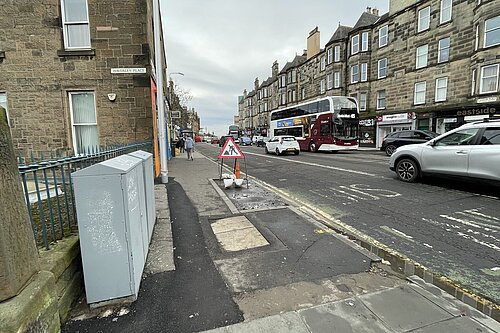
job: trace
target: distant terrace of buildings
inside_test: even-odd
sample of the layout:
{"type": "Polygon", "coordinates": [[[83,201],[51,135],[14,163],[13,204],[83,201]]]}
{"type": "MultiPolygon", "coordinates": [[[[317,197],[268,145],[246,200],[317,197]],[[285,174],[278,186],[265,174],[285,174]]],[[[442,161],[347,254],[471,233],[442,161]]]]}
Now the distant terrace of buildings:
{"type": "Polygon", "coordinates": [[[378,147],[386,133],[403,129],[425,129],[442,133],[465,122],[500,114],[499,89],[500,41],[500,0],[405,0],[390,0],[389,12],[380,16],[377,9],[368,7],[361,15],[354,27],[339,26],[324,47],[320,48],[320,33],[317,27],[310,32],[307,41],[307,48],[302,55],[297,55],[280,70],[276,60],[272,66],[271,76],[261,82],[256,77],[252,91],[244,91],[238,102],[238,113],[239,127],[252,134],[267,132],[269,128],[269,113],[273,110],[327,96],[342,95],[356,97],[360,108],[362,145],[378,147]]]}

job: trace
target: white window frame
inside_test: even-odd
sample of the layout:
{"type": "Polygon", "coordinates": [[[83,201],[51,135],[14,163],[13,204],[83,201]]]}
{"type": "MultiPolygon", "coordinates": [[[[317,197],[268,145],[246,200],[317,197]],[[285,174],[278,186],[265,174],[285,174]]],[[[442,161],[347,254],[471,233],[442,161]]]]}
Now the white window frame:
{"type": "Polygon", "coordinates": [[[296,101],[296,96],[297,98],[296,94],[296,90],[294,88],[292,91],[292,102],[296,101]]]}
{"type": "Polygon", "coordinates": [[[359,105],[360,111],[366,111],[367,107],[367,93],[365,92],[359,94],[359,105]],[[364,99],[363,97],[364,95],[364,99]]]}
{"type": "Polygon", "coordinates": [[[334,88],[339,88],[340,86],[340,72],[336,71],[335,73],[334,71],[334,88]]]}
{"type": "Polygon", "coordinates": [[[334,62],[339,62],[340,60],[340,45],[335,45],[334,48],[334,62]]]}
{"type": "Polygon", "coordinates": [[[351,39],[351,55],[357,54],[359,51],[359,35],[353,35],[351,39]]]}
{"type": "Polygon", "coordinates": [[[353,84],[359,82],[359,65],[357,64],[351,66],[351,84],[353,84]]]}
{"type": "Polygon", "coordinates": [[[327,90],[329,90],[333,88],[333,73],[329,73],[328,75],[327,73],[327,90]]]}
{"type": "Polygon", "coordinates": [[[498,91],[499,68],[500,64],[492,64],[494,65],[489,65],[481,67],[480,78],[480,94],[494,93],[498,91]],[[492,77],[496,77],[495,84],[495,88],[492,90],[484,90],[484,88],[485,88],[483,83],[485,79],[494,78],[492,77]],[[484,77],[484,70],[488,68],[496,68],[496,75],[494,76],[484,77]]]}
{"type": "Polygon", "coordinates": [[[379,29],[379,48],[381,48],[387,45],[388,45],[388,25],[385,25],[379,29]]]}
{"type": "Polygon", "coordinates": [[[65,0],[61,0],[61,15],[63,28],[63,32],[64,48],[67,50],[91,50],[90,26],[89,21],[88,4],[87,0],[80,0],[85,2],[86,12],[86,19],[82,21],[66,21],[66,15],[65,0]],[[71,26],[86,26],[87,28],[85,32],[88,40],[88,45],[73,46],[69,46],[70,44],[69,29],[71,26]]]}
{"type": "Polygon", "coordinates": [[[327,50],[327,64],[331,64],[333,61],[333,48],[331,47],[330,46],[327,50]]]}
{"type": "Polygon", "coordinates": [[[447,38],[440,39],[438,43],[438,63],[447,62],[449,61],[450,53],[451,42],[451,38],[449,37],[445,37],[447,38]],[[443,50],[447,50],[447,58],[445,59],[442,58],[442,52],[443,50]],[[448,40],[448,45],[447,47],[443,47],[442,44],[445,40],[448,40]]]}
{"type": "Polygon", "coordinates": [[[485,48],[492,47],[498,45],[500,45],[500,38],[498,39],[499,41],[498,42],[487,45],[487,34],[490,33],[495,32],[498,34],[500,34],[500,14],[499,16],[493,17],[487,20],[485,20],[484,27],[484,40],[483,47],[485,48]],[[498,25],[490,29],[487,29],[487,25],[488,21],[491,21],[495,19],[497,19],[499,23],[498,25]]]}
{"type": "Polygon", "coordinates": [[[387,58],[383,58],[383,59],[378,60],[377,74],[377,78],[380,79],[387,77],[387,71],[388,63],[387,58]],[[385,66],[382,67],[382,62],[385,62],[385,66]]]}
{"type": "Polygon", "coordinates": [[[361,51],[364,52],[368,51],[369,45],[369,33],[367,32],[362,32],[361,37],[361,51]]]}
{"type": "Polygon", "coordinates": [[[386,91],[384,90],[379,90],[381,91],[377,91],[377,110],[387,109],[386,108],[386,91]],[[382,107],[381,102],[381,101],[385,102],[382,104],[384,104],[382,107]],[[383,93],[383,98],[381,98],[381,96],[383,93]]]}
{"type": "Polygon", "coordinates": [[[477,70],[475,69],[474,68],[472,72],[471,85],[471,96],[474,96],[476,92],[476,78],[477,70]]]}
{"type": "Polygon", "coordinates": [[[421,32],[429,29],[430,27],[430,14],[431,8],[432,7],[428,6],[418,11],[418,21],[417,32],[421,32]]]}
{"type": "Polygon", "coordinates": [[[301,99],[304,100],[305,98],[305,89],[303,86],[301,89],[301,99]]]}
{"type": "Polygon", "coordinates": [[[477,51],[479,47],[479,24],[476,24],[475,27],[475,43],[474,50],[477,51]]]}
{"type": "Polygon", "coordinates": [[[420,105],[425,104],[426,100],[426,81],[423,81],[415,83],[414,90],[414,105],[420,105]]]}
{"type": "Polygon", "coordinates": [[[447,99],[448,78],[449,77],[442,77],[436,79],[435,98],[435,102],[439,102],[446,101],[447,99]],[[442,97],[440,97],[440,91],[441,93],[444,89],[444,93],[442,97]]]}
{"type": "Polygon", "coordinates": [[[323,94],[326,92],[325,81],[325,79],[321,79],[320,82],[320,93],[323,94]]]}
{"type": "Polygon", "coordinates": [[[77,126],[95,126],[97,135],[97,141],[99,141],[99,135],[97,129],[97,124],[96,101],[96,95],[94,91],[69,91],[68,94],[68,98],[70,114],[71,125],[72,137],[72,141],[74,152],[79,154],[84,152],[79,151],[77,147],[78,147],[75,128],[77,126]],[[82,94],[92,94],[94,101],[94,112],[95,122],[91,123],[83,123],[75,124],[74,118],[73,101],[73,96],[82,94]]]}
{"type": "Polygon", "coordinates": [[[452,20],[452,12],[453,0],[441,0],[440,9],[440,23],[444,23],[452,20]],[[444,13],[447,13],[445,17],[444,13]]]}
{"type": "Polygon", "coordinates": [[[363,82],[367,81],[368,75],[368,70],[367,63],[361,63],[360,66],[360,81],[363,82]]]}
{"type": "Polygon", "coordinates": [[[428,44],[426,44],[416,48],[416,69],[423,68],[427,67],[428,63],[428,44]],[[425,52],[422,51],[425,50],[425,52]],[[425,59],[424,57],[425,55],[425,59]]]}
{"type": "Polygon", "coordinates": [[[326,59],[324,55],[320,57],[320,71],[324,71],[326,67],[326,59]]]}
{"type": "Polygon", "coordinates": [[[294,83],[297,81],[297,73],[296,69],[292,69],[291,74],[291,82],[294,83]]]}

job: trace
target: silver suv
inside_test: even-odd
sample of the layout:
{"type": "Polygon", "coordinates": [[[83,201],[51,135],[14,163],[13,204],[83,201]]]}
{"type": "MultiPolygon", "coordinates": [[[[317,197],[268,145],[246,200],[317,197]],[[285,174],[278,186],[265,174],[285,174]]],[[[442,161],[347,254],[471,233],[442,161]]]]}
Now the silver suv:
{"type": "Polygon", "coordinates": [[[477,178],[491,180],[500,182],[500,120],[486,119],[480,122],[469,123],[441,135],[425,143],[415,144],[399,147],[391,156],[389,164],[390,169],[395,172],[400,180],[407,182],[415,182],[421,176],[429,174],[477,178]]]}

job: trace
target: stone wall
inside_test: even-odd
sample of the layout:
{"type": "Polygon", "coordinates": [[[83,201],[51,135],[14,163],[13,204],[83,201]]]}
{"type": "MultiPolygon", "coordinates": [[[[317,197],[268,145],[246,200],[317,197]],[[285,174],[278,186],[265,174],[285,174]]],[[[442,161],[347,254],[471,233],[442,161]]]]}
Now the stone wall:
{"type": "Polygon", "coordinates": [[[53,333],[60,332],[60,327],[69,317],[70,312],[75,303],[80,299],[84,290],[82,270],[78,237],[75,235],[59,241],[48,251],[40,250],[41,271],[35,274],[25,288],[16,296],[0,303],[0,332],[7,333],[29,332],[34,333],[53,333]]]}
{"type": "Polygon", "coordinates": [[[126,0],[122,1],[100,0],[88,0],[88,7],[92,50],[64,51],[60,6],[60,0],[42,0],[30,3],[7,0],[2,3],[0,14],[0,30],[4,33],[0,40],[0,51],[5,51],[5,57],[0,64],[0,91],[6,92],[11,120],[14,146],[24,152],[32,150],[39,152],[72,147],[72,127],[67,92],[86,90],[95,92],[99,145],[105,145],[151,139],[152,134],[152,122],[149,79],[149,74],[111,74],[111,68],[143,67],[150,71],[150,60],[147,26],[148,8],[145,0],[126,0]],[[114,103],[107,98],[110,92],[117,95],[114,103]]]}

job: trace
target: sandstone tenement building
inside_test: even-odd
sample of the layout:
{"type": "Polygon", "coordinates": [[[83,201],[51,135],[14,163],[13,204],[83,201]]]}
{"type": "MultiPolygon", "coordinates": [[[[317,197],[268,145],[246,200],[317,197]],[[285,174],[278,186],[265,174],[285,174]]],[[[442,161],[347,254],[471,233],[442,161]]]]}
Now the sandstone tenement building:
{"type": "Polygon", "coordinates": [[[152,139],[155,108],[152,92],[156,89],[154,67],[167,68],[162,46],[160,50],[162,63],[155,63],[154,29],[162,29],[153,25],[152,1],[148,0],[56,0],[22,1],[5,0],[0,9],[0,104],[8,110],[12,136],[16,148],[21,153],[68,149],[78,152],[90,147],[127,143],[152,139]]]}
{"type": "Polygon", "coordinates": [[[369,8],[361,15],[354,27],[339,26],[324,48],[320,48],[318,28],[313,29],[308,36],[307,49],[302,56],[297,56],[279,71],[277,62],[273,64],[272,75],[261,84],[256,78],[253,90],[245,93],[238,106],[240,125],[249,133],[257,134],[268,131],[269,113],[273,110],[330,95],[343,95],[356,97],[360,106],[361,130],[361,144],[378,147],[386,133],[403,129],[426,129],[442,133],[463,123],[500,114],[499,78],[500,54],[500,0],[391,0],[388,13],[380,15],[377,9],[369,8]]]}

